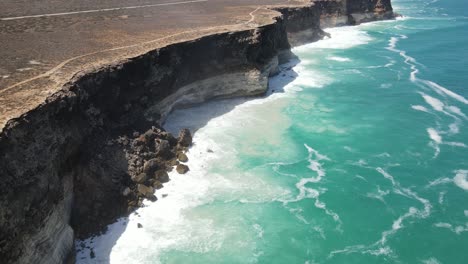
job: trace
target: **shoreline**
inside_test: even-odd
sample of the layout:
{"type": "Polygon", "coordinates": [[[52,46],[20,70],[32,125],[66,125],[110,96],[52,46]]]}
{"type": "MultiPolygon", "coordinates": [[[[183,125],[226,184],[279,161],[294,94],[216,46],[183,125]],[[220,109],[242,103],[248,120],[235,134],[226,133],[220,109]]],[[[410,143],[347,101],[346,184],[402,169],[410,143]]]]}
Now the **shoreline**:
{"type": "MultiPolygon", "coordinates": [[[[144,233],[153,227],[152,223],[166,223],[182,221],[184,210],[195,208],[202,204],[198,197],[211,196],[209,192],[212,183],[208,183],[209,179],[205,179],[207,172],[207,165],[220,158],[220,155],[226,155],[228,151],[219,147],[206,136],[199,138],[197,132],[213,121],[218,119],[229,120],[235,116],[234,112],[248,111],[247,109],[261,105],[267,105],[276,101],[287,101],[298,92],[294,86],[290,87],[296,80],[298,76],[294,69],[301,64],[300,60],[293,58],[288,62],[280,65],[278,74],[269,78],[270,85],[265,95],[257,97],[247,97],[231,98],[208,101],[202,104],[187,108],[174,110],[168,117],[164,126],[165,131],[175,134],[181,129],[188,128],[194,135],[194,145],[190,147],[187,153],[189,160],[186,164],[192,169],[185,175],[181,175],[174,171],[169,173],[171,180],[165,187],[156,193],[158,201],[154,202],[146,201],[144,207],[140,208],[129,216],[120,218],[117,222],[110,225],[110,230],[101,235],[93,236],[83,240],[76,241],[77,257],[77,263],[87,263],[93,259],[88,257],[92,250],[96,261],[108,262],[112,258],[102,258],[110,255],[114,247],[120,248],[124,246],[117,244],[118,239],[124,232],[134,234],[125,236],[125,241],[134,239],[133,243],[141,245],[140,239],[145,240],[144,233]],[[191,195],[192,189],[194,185],[201,194],[191,195]],[[196,111],[195,116],[187,116],[191,111],[196,111]],[[137,226],[141,223],[142,227],[137,226]]],[[[371,39],[365,39],[351,44],[344,44],[345,49],[366,43],[371,39]]],[[[328,39],[324,39],[298,46],[291,49],[302,49],[309,45],[317,44],[328,39]]],[[[314,83],[313,88],[320,88],[328,83],[325,79],[314,83]]],[[[127,256],[117,254],[113,260],[118,262],[127,256]]],[[[164,225],[161,233],[156,236],[168,235],[164,225]]],[[[340,26],[339,29],[354,28],[354,26],[340,26]]],[[[220,179],[221,185],[226,184],[224,179],[220,179]]],[[[274,197],[270,199],[286,199],[274,197]]],[[[182,235],[175,232],[174,236],[182,235]]],[[[179,224],[181,229],[185,225],[179,224]]],[[[223,124],[222,120],[216,123],[223,124]]]]}
{"type": "MultiPolygon", "coordinates": [[[[169,173],[171,180],[164,189],[156,193],[160,201],[154,202],[147,201],[143,207],[129,216],[121,218],[115,223],[110,226],[110,230],[101,236],[90,237],[84,240],[77,241],[77,263],[87,263],[93,259],[87,258],[92,250],[96,261],[108,262],[112,258],[102,258],[102,256],[109,256],[113,248],[117,247],[118,252],[123,246],[117,243],[118,239],[124,232],[134,234],[125,236],[126,241],[134,239],[133,243],[141,245],[140,239],[145,240],[144,233],[153,228],[152,223],[166,223],[184,221],[183,210],[194,208],[202,204],[198,197],[211,196],[209,191],[213,183],[208,183],[209,179],[205,179],[207,172],[207,165],[221,158],[217,155],[225,155],[228,151],[215,145],[208,136],[198,137],[197,131],[204,128],[212,121],[223,125],[218,119],[229,120],[238,113],[253,107],[257,107],[278,101],[285,101],[298,92],[294,86],[289,86],[296,81],[298,76],[294,69],[301,64],[301,60],[293,59],[287,63],[279,65],[279,74],[269,78],[270,85],[265,95],[260,97],[247,97],[213,100],[196,106],[183,109],[177,109],[169,115],[165,127],[166,131],[174,133],[184,128],[188,128],[193,132],[194,140],[194,146],[190,147],[187,153],[189,160],[187,164],[192,170],[186,175],[180,175],[175,172],[169,173]],[[195,195],[190,194],[194,185],[198,186],[196,190],[202,192],[195,195]],[[192,116],[186,116],[193,111],[197,112],[192,116]],[[142,223],[141,229],[136,225],[142,223]]],[[[371,40],[366,38],[355,43],[343,45],[345,49],[366,43],[371,40]]],[[[291,49],[301,49],[329,39],[324,39],[306,44],[291,49]]],[[[113,259],[119,263],[128,256],[116,254],[113,259]]],[[[328,82],[325,80],[314,83],[313,88],[320,88],[328,82]]],[[[160,226],[163,231],[155,236],[168,235],[166,225],[160,226]]],[[[284,197],[277,198],[272,192],[272,200],[285,199],[284,197]]],[[[224,179],[220,179],[221,185],[226,184],[224,179]]],[[[353,28],[353,26],[338,27],[342,29],[348,27],[353,28]]],[[[163,245],[162,253],[167,246],[163,245]]],[[[185,224],[179,224],[181,229],[185,224]]],[[[177,232],[174,227],[171,232],[177,232]]],[[[175,233],[174,237],[182,234],[175,233]]]]}
{"type": "MultiPolygon", "coordinates": [[[[4,235],[11,242],[2,248],[0,256],[13,262],[44,261],[60,263],[69,255],[74,231],[68,222],[82,225],[93,223],[82,219],[92,213],[107,214],[100,226],[122,214],[123,208],[115,208],[108,211],[102,209],[121,195],[121,185],[124,179],[107,177],[90,178],[90,166],[96,166],[94,158],[104,150],[106,145],[127,130],[138,130],[139,119],[143,117],[160,116],[149,120],[153,123],[161,122],[173,109],[221,98],[257,96],[266,92],[269,77],[279,72],[277,68],[290,54],[290,42],[303,43],[307,41],[315,41],[323,36],[319,21],[323,19],[328,24],[342,22],[342,15],[323,17],[318,5],[312,5],[301,8],[284,8],[281,17],[275,15],[273,23],[252,29],[211,35],[187,42],[171,45],[124,62],[100,69],[94,73],[75,76],[64,89],[50,97],[38,108],[7,124],[0,136],[3,157],[12,157],[24,166],[19,169],[12,165],[0,164],[10,172],[0,188],[8,191],[5,195],[28,192],[28,188],[38,189],[33,183],[37,179],[42,187],[36,193],[56,193],[49,200],[41,201],[43,205],[36,210],[43,210],[28,216],[7,215],[8,226],[4,235]],[[44,227],[27,231],[19,236],[15,231],[30,223],[41,223],[44,227]],[[55,251],[37,255],[37,244],[49,244],[55,251]],[[212,64],[195,74],[190,73],[204,58],[212,64]],[[38,131],[43,138],[41,142],[37,142],[24,151],[17,146],[36,140],[38,131]],[[216,48],[206,51],[210,44],[226,45],[226,39],[230,45],[221,47],[225,54],[218,54],[216,48]],[[172,90],[161,90],[154,92],[154,85],[161,87],[171,86],[172,90]],[[22,181],[32,172],[36,172],[35,179],[22,181]],[[84,199],[90,199],[91,204],[79,204],[84,199]],[[112,192],[114,196],[102,198],[106,192],[112,192]],[[32,250],[21,253],[24,247],[32,250]],[[49,160],[33,159],[40,156],[49,160]],[[222,65],[226,60],[233,63],[222,65]],[[194,59],[189,57],[198,54],[194,59]],[[157,66],[151,63],[156,60],[157,66]],[[102,207],[94,207],[99,203],[102,207]]],[[[349,23],[366,22],[372,19],[389,19],[392,11],[356,16],[345,14],[349,23]]],[[[15,197],[14,202],[31,206],[37,197],[15,197]]],[[[102,163],[94,173],[112,164],[113,160],[102,163]]],[[[319,3],[332,4],[336,2],[326,1],[319,3]]],[[[7,162],[7,158],[2,158],[2,162],[7,162]]],[[[122,173],[119,167],[116,174],[122,173]]],[[[10,198],[2,201],[11,202],[10,198]]]]}

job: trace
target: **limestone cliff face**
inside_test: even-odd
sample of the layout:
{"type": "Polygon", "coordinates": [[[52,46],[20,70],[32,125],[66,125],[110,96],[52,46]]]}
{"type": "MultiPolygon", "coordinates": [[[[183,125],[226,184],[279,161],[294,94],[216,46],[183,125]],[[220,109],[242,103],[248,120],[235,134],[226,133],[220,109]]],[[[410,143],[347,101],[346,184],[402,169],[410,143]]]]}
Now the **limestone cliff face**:
{"type": "Polygon", "coordinates": [[[323,10],[322,6],[315,4],[309,6],[300,8],[296,7],[288,8],[277,8],[276,10],[282,14],[289,41],[292,46],[302,45],[306,43],[310,43],[318,40],[323,38],[325,35],[321,27],[321,21],[320,23],[321,15],[323,10]]]}
{"type": "Polygon", "coordinates": [[[290,56],[290,44],[297,45],[318,40],[324,36],[320,23],[329,26],[358,23],[391,17],[392,12],[390,0],[322,0],[300,8],[276,8],[279,16],[271,23],[257,28],[207,36],[192,41],[174,44],[97,70],[77,75],[59,92],[53,95],[39,107],[15,120],[10,121],[0,134],[0,259],[2,263],[62,263],[72,251],[74,237],[99,232],[106,225],[128,211],[121,191],[126,185],[128,165],[124,153],[109,142],[130,131],[138,131],[141,123],[162,122],[172,109],[202,102],[215,98],[260,95],[266,91],[269,76],[276,73],[278,64],[290,56]],[[113,154],[103,157],[98,154],[104,150],[113,154]]]}
{"type": "Polygon", "coordinates": [[[388,19],[394,17],[393,10],[390,0],[370,0],[352,1],[348,0],[346,4],[346,8],[349,19],[349,24],[358,24],[366,22],[384,19],[388,19]]]}
{"type": "Polygon", "coordinates": [[[390,0],[318,0],[314,2],[320,7],[321,13],[321,26],[322,28],[346,25],[353,25],[378,20],[394,18],[393,10],[390,0]]]}

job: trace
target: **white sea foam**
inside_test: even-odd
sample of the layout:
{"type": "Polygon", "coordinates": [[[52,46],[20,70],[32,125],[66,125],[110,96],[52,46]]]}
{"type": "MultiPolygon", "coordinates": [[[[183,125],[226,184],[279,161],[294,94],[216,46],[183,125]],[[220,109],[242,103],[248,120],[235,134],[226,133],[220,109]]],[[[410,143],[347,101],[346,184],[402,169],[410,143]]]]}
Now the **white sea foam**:
{"type": "Polygon", "coordinates": [[[355,177],[364,181],[368,182],[367,179],[360,175],[355,175],[355,177]]]}
{"type": "Polygon", "coordinates": [[[392,236],[404,227],[404,221],[409,218],[420,218],[422,219],[430,217],[432,206],[428,200],[419,196],[417,193],[407,188],[402,187],[398,181],[396,181],[394,177],[382,168],[378,167],[376,169],[382,176],[390,181],[393,187],[393,192],[408,198],[416,200],[424,206],[421,210],[414,207],[410,207],[407,212],[396,219],[392,224],[391,229],[383,231],[379,240],[372,244],[368,245],[357,245],[345,247],[344,249],[332,251],[327,258],[332,258],[334,255],[339,254],[361,253],[372,254],[372,252],[387,255],[393,254],[391,248],[386,245],[389,238],[392,236]]]}
{"type": "Polygon", "coordinates": [[[445,184],[453,182],[452,181],[452,179],[448,178],[439,178],[435,180],[430,182],[429,183],[426,187],[427,188],[431,187],[445,184]]]}
{"type": "MultiPolygon", "coordinates": [[[[195,207],[209,203],[221,195],[226,202],[235,201],[250,203],[270,202],[277,200],[283,200],[290,195],[287,190],[280,186],[270,184],[255,172],[246,171],[241,173],[235,168],[238,152],[242,151],[251,155],[264,155],[254,147],[247,147],[253,144],[245,144],[245,148],[238,145],[241,130],[249,140],[275,145],[283,143],[279,130],[288,128],[289,122],[281,112],[282,107],[286,104],[289,92],[286,88],[284,93],[275,93],[268,97],[248,101],[241,99],[211,102],[196,108],[175,111],[168,119],[168,130],[174,132],[183,127],[199,130],[194,135],[194,145],[188,153],[190,171],[184,175],[170,172],[171,181],[162,189],[156,193],[159,200],[155,203],[145,202],[147,207],[139,209],[137,213],[110,226],[106,234],[85,242],[94,249],[97,261],[117,263],[141,263],[151,259],[158,263],[159,256],[168,250],[179,250],[187,252],[214,252],[240,235],[247,241],[251,240],[248,226],[236,231],[229,227],[218,224],[216,214],[206,215],[195,207]],[[223,164],[223,174],[209,172],[210,167],[217,164],[223,164]],[[276,130],[269,129],[272,123],[285,127],[276,130]],[[137,223],[141,223],[144,228],[137,228],[137,223]],[[164,199],[161,194],[169,194],[164,199]],[[257,131],[264,131],[261,135],[257,131]],[[237,131],[231,133],[225,131],[237,131]]],[[[77,263],[90,263],[89,251],[84,250],[77,255],[77,263]]],[[[272,79],[271,88],[281,88],[281,80],[272,79]]]]}
{"type": "Polygon", "coordinates": [[[452,112],[452,113],[457,115],[465,119],[467,119],[467,117],[461,110],[461,109],[455,106],[450,106],[450,105],[446,107],[448,111],[452,112]]]}
{"type": "Polygon", "coordinates": [[[412,109],[419,111],[425,112],[429,113],[429,111],[426,107],[419,105],[411,105],[412,109]]]}
{"type": "Polygon", "coordinates": [[[298,91],[298,87],[321,88],[328,84],[332,82],[332,79],[326,76],[322,73],[318,71],[315,71],[311,69],[305,70],[302,69],[301,64],[299,64],[295,69],[298,73],[299,74],[297,78],[290,84],[286,87],[287,90],[287,88],[291,89],[291,88],[297,91],[298,91]]]}
{"type": "Polygon", "coordinates": [[[343,148],[347,151],[352,153],[356,151],[355,150],[349,146],[344,146],[343,148]]]}
{"type": "Polygon", "coordinates": [[[468,147],[465,143],[459,142],[443,142],[443,144],[451,146],[464,148],[468,148],[468,147]]]}
{"type": "Polygon", "coordinates": [[[390,83],[384,83],[380,85],[380,88],[385,89],[386,89],[390,88],[394,85],[390,83]]]}
{"type": "Polygon", "coordinates": [[[468,191],[468,170],[459,170],[455,171],[456,174],[453,180],[456,185],[461,188],[468,191]]]}
{"type": "MultiPolygon", "coordinates": [[[[431,140],[432,140],[429,145],[433,147],[435,149],[435,153],[434,157],[437,157],[440,152],[440,148],[439,145],[444,144],[442,145],[447,145],[455,147],[468,148],[468,147],[465,143],[461,142],[443,141],[441,134],[444,133],[437,130],[433,128],[428,128],[427,131],[431,140]]],[[[453,125],[449,127],[449,131],[445,133],[453,134],[454,133],[458,133],[458,127],[453,125]]]]}
{"type": "Polygon", "coordinates": [[[439,228],[443,228],[447,229],[456,234],[459,235],[465,232],[468,232],[468,223],[465,223],[464,227],[463,225],[453,226],[453,225],[449,223],[439,222],[440,223],[435,223],[434,226],[439,228]]]}
{"type": "Polygon", "coordinates": [[[387,47],[388,49],[393,51],[397,51],[396,49],[396,45],[399,39],[396,37],[391,37],[389,41],[388,47],[387,47]]]}
{"type": "Polygon", "coordinates": [[[428,128],[427,131],[429,135],[429,136],[431,139],[432,140],[437,144],[438,144],[442,143],[442,138],[436,129],[432,128],[428,128]]]}
{"type": "Polygon", "coordinates": [[[346,255],[354,253],[358,253],[371,255],[378,256],[383,255],[388,256],[392,256],[393,258],[393,252],[391,248],[387,246],[382,247],[374,246],[358,245],[354,245],[352,246],[348,246],[341,250],[335,250],[330,253],[328,257],[329,258],[331,258],[338,254],[346,254],[346,255]]]}
{"type": "Polygon", "coordinates": [[[423,98],[426,102],[428,104],[435,110],[440,112],[444,112],[444,103],[438,99],[430,96],[426,94],[422,93],[420,93],[423,98]]]}
{"type": "Polygon", "coordinates": [[[459,126],[457,122],[450,124],[449,127],[449,134],[456,134],[460,132],[459,126]]]}
{"type": "Polygon", "coordinates": [[[441,203],[441,206],[444,202],[444,200],[446,192],[440,192],[439,194],[438,201],[440,205],[441,203]]]}
{"type": "Polygon", "coordinates": [[[351,60],[351,59],[344,57],[334,56],[331,56],[327,57],[327,60],[329,60],[341,62],[350,62],[351,60]]]}
{"type": "MultiPolygon", "coordinates": [[[[468,100],[462,96],[432,81],[418,78],[417,75],[419,72],[417,65],[425,67],[421,64],[417,60],[410,56],[404,51],[397,48],[397,44],[400,39],[407,39],[408,37],[404,35],[400,35],[399,37],[391,37],[388,43],[387,49],[393,52],[397,53],[404,59],[404,63],[410,66],[411,71],[410,74],[410,80],[421,88],[426,89],[430,88],[431,89],[440,95],[447,96],[460,102],[468,105],[468,100]]],[[[423,97],[426,102],[435,110],[443,113],[456,119],[457,117],[452,114],[462,117],[467,120],[467,117],[458,107],[454,106],[446,105],[438,99],[423,93],[420,93],[423,97]]],[[[419,106],[413,106],[412,105],[413,109],[428,112],[419,106]]],[[[436,157],[441,150],[436,145],[436,157]]]]}
{"type": "Polygon", "coordinates": [[[377,186],[377,192],[375,193],[367,193],[366,197],[373,198],[379,200],[384,203],[385,203],[384,197],[390,193],[390,191],[388,190],[384,191],[380,189],[380,186],[377,186]]]}
{"type": "Polygon", "coordinates": [[[254,224],[253,227],[256,232],[257,232],[257,236],[260,238],[262,238],[264,233],[264,231],[262,227],[258,224],[254,224]]]}
{"type": "Polygon", "coordinates": [[[381,168],[377,168],[376,170],[387,179],[391,182],[393,187],[393,191],[397,194],[416,200],[422,204],[424,209],[420,210],[414,207],[409,207],[408,212],[401,216],[393,222],[391,229],[383,232],[380,240],[375,243],[384,246],[389,236],[394,234],[403,227],[403,221],[410,217],[422,218],[426,218],[430,215],[432,206],[429,201],[429,200],[422,198],[416,193],[407,188],[403,188],[400,183],[396,181],[394,177],[387,172],[381,168]]]}
{"type": "Polygon", "coordinates": [[[439,146],[442,142],[442,138],[438,132],[438,131],[432,128],[428,128],[427,131],[431,140],[432,140],[429,144],[435,151],[433,158],[437,158],[440,153],[440,146],[439,146]]]}
{"type": "Polygon", "coordinates": [[[292,50],[301,52],[299,51],[309,50],[313,48],[326,49],[348,49],[359,45],[363,45],[368,43],[373,40],[365,31],[361,30],[357,27],[349,26],[345,26],[343,27],[329,28],[324,31],[331,34],[331,38],[329,38],[316,42],[297,47],[292,50]]]}
{"type": "Polygon", "coordinates": [[[390,158],[391,156],[389,153],[385,152],[375,155],[375,157],[384,158],[390,158]]]}
{"type": "Polygon", "coordinates": [[[434,82],[427,80],[422,80],[420,81],[432,88],[437,92],[437,91],[441,92],[450,97],[462,103],[467,104],[468,104],[468,100],[462,96],[440,85],[434,82]]]}
{"type": "Polygon", "coordinates": [[[422,261],[423,264],[440,264],[442,263],[435,258],[433,257],[430,258],[422,261]]]}
{"type": "MultiPolygon", "coordinates": [[[[291,199],[286,199],[280,200],[286,205],[290,203],[301,201],[301,200],[310,198],[315,200],[314,204],[316,208],[323,210],[326,214],[332,217],[334,221],[338,223],[337,229],[341,231],[341,225],[342,223],[338,214],[331,210],[327,208],[326,204],[318,198],[320,197],[321,191],[307,186],[306,185],[310,183],[319,183],[326,174],[321,161],[331,160],[328,157],[320,153],[305,143],[304,145],[308,152],[308,156],[307,159],[309,163],[308,168],[314,172],[315,176],[307,178],[302,178],[296,183],[296,187],[299,191],[299,194],[295,198],[291,199]]],[[[324,191],[322,188],[322,192],[324,191]]]]}

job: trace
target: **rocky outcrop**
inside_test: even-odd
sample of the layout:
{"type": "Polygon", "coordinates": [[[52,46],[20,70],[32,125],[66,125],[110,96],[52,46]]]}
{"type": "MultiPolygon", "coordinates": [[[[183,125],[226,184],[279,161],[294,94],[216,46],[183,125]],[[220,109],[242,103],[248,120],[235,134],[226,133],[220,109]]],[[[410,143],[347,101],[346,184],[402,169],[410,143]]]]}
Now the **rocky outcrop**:
{"type": "Polygon", "coordinates": [[[0,133],[0,256],[2,263],[62,263],[72,250],[74,237],[85,237],[100,231],[117,218],[141,205],[142,198],[155,200],[153,192],[169,180],[167,172],[175,166],[180,173],[185,173],[190,169],[178,162],[186,160],[180,153],[184,153],[191,142],[190,132],[183,130],[177,139],[158,126],[172,109],[200,103],[216,98],[260,95],[266,91],[269,76],[277,72],[277,65],[290,56],[290,43],[296,45],[317,40],[325,36],[319,25],[324,21],[331,26],[346,23],[352,24],[391,17],[390,0],[322,1],[299,8],[274,8],[280,12],[273,22],[254,28],[212,35],[186,42],[174,44],[89,72],[78,74],[59,92],[51,96],[39,107],[9,122],[0,133]]]}
{"type": "Polygon", "coordinates": [[[161,128],[153,126],[143,133],[133,132],[116,136],[109,135],[105,138],[93,139],[91,145],[100,147],[93,150],[92,154],[83,158],[80,174],[75,176],[74,193],[74,205],[72,209],[71,225],[77,237],[82,238],[104,231],[107,225],[119,217],[133,211],[137,208],[142,206],[144,198],[156,202],[155,190],[160,188],[170,180],[167,172],[172,170],[177,163],[177,156],[183,155],[192,142],[186,139],[191,136],[189,130],[183,130],[180,137],[176,138],[161,128]],[[182,146],[178,143],[184,141],[188,145],[182,146]]]}
{"type": "Polygon", "coordinates": [[[323,38],[325,36],[325,32],[322,29],[320,23],[321,14],[323,10],[319,5],[314,4],[306,7],[294,7],[276,8],[283,16],[285,26],[289,41],[292,46],[296,46],[316,41],[323,38]]]}

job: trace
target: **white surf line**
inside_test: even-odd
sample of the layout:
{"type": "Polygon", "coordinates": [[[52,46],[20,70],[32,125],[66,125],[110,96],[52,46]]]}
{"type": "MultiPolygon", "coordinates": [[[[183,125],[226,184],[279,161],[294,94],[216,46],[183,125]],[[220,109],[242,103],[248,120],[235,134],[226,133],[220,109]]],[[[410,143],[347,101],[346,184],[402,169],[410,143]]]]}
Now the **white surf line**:
{"type": "Polygon", "coordinates": [[[109,8],[89,10],[78,11],[68,12],[54,13],[35,15],[12,17],[10,17],[0,18],[0,21],[6,21],[23,19],[34,18],[48,17],[59,16],[73,15],[77,14],[92,13],[104,12],[122,10],[136,9],[163,6],[177,5],[193,3],[208,2],[208,0],[190,0],[192,1],[175,2],[165,3],[146,5],[133,6],[121,7],[109,8]]]}

